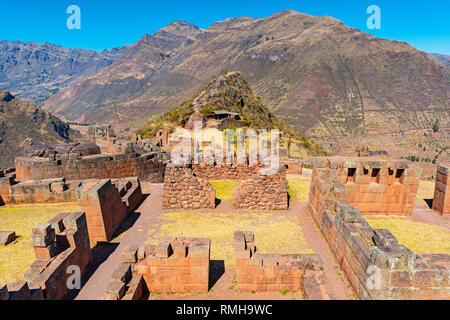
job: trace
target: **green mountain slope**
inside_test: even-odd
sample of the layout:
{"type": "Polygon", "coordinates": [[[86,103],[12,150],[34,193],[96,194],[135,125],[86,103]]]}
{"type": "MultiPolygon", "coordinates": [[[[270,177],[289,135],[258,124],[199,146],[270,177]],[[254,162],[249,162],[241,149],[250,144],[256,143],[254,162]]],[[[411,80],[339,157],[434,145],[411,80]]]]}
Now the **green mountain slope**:
{"type": "Polygon", "coordinates": [[[224,110],[239,113],[240,117],[245,123],[245,127],[256,129],[279,129],[285,137],[290,138],[297,141],[311,153],[314,155],[324,155],[326,154],[322,148],[312,142],[303,135],[272,114],[259,97],[254,94],[246,78],[239,72],[225,72],[224,74],[213,80],[198,94],[195,95],[180,105],[144,127],[139,132],[144,138],[151,138],[160,130],[166,130],[170,131],[177,126],[185,127],[189,119],[194,113],[194,103],[200,113],[206,116],[212,115],[214,111],[224,110]]]}

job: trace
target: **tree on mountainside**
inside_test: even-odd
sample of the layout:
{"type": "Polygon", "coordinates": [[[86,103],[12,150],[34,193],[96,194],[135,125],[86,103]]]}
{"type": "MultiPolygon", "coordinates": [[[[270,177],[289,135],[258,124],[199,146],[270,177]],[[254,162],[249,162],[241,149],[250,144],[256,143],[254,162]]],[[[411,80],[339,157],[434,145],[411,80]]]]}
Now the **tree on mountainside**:
{"type": "Polygon", "coordinates": [[[432,128],[434,133],[437,133],[439,130],[439,119],[436,119],[435,123],[434,123],[432,128]]]}

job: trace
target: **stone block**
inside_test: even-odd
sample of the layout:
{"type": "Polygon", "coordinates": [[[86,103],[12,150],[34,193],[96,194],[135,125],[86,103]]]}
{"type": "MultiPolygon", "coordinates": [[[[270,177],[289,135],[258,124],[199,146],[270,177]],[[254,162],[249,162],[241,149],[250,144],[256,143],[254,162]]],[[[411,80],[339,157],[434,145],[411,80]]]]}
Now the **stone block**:
{"type": "Polygon", "coordinates": [[[38,224],[34,226],[33,225],[32,232],[33,234],[42,235],[47,235],[50,231],[52,229],[51,224],[47,223],[41,223],[43,224],[38,224]]]}
{"type": "Polygon", "coordinates": [[[110,295],[115,299],[122,299],[125,294],[126,286],[122,281],[116,280],[111,280],[108,284],[105,291],[105,294],[110,295]]]}
{"type": "Polygon", "coordinates": [[[132,246],[124,250],[125,251],[121,254],[121,258],[120,259],[122,263],[135,263],[137,260],[137,253],[139,249],[140,248],[136,246],[132,246]]]}
{"type": "Polygon", "coordinates": [[[54,242],[52,243],[46,247],[35,246],[34,249],[35,255],[37,259],[50,259],[54,257],[59,254],[59,249],[56,242],[54,242]]]}
{"type": "Polygon", "coordinates": [[[147,257],[147,252],[146,247],[143,246],[139,247],[139,248],[137,252],[137,257],[138,261],[145,259],[146,255],[147,257]]]}
{"type": "Polygon", "coordinates": [[[210,252],[210,246],[208,245],[198,245],[194,246],[190,246],[188,250],[188,256],[191,257],[200,257],[209,258],[210,252]]]}
{"type": "Polygon", "coordinates": [[[414,264],[416,257],[414,253],[407,248],[401,245],[391,245],[389,246],[378,246],[373,248],[371,256],[371,261],[378,266],[382,268],[395,269],[407,269],[411,268],[414,264]]]}
{"type": "Polygon", "coordinates": [[[374,229],[373,238],[373,240],[376,246],[388,246],[397,245],[398,241],[396,237],[388,230],[384,229],[374,229]]]}
{"type": "Polygon", "coordinates": [[[340,203],[334,207],[338,210],[337,212],[341,217],[344,222],[352,223],[361,222],[363,219],[359,210],[357,207],[349,205],[342,205],[342,203],[340,203]]]}
{"type": "Polygon", "coordinates": [[[0,246],[5,246],[11,243],[16,239],[16,235],[15,232],[11,231],[0,231],[0,246]]]}
{"type": "Polygon", "coordinates": [[[49,233],[44,234],[40,234],[32,233],[31,237],[32,245],[35,247],[47,247],[54,243],[55,239],[55,231],[54,229],[50,229],[49,233]]]}
{"type": "Polygon", "coordinates": [[[186,245],[182,244],[175,244],[173,247],[174,252],[173,255],[176,258],[185,258],[187,254],[187,249],[186,245]]]}
{"type": "Polygon", "coordinates": [[[127,283],[131,278],[131,265],[127,263],[120,263],[119,265],[113,273],[111,279],[114,280],[118,280],[122,282],[127,283]]]}
{"type": "Polygon", "coordinates": [[[167,258],[172,254],[172,250],[171,246],[169,242],[163,242],[156,246],[155,251],[155,256],[159,258],[167,258]]]}

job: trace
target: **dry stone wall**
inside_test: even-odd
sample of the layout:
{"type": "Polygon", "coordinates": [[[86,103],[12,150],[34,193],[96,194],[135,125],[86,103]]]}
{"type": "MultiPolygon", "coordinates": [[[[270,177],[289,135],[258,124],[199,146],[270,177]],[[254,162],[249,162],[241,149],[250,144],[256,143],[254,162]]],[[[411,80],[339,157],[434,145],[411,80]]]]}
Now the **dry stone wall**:
{"type": "Polygon", "coordinates": [[[25,274],[25,280],[30,288],[36,290],[42,289],[45,299],[50,300],[59,300],[64,298],[68,294],[70,290],[67,285],[67,279],[72,273],[68,272],[69,267],[77,266],[80,270],[81,276],[85,274],[92,262],[92,257],[88,232],[87,228],[86,217],[83,212],[77,212],[75,213],[62,213],[44,224],[40,224],[33,227],[31,239],[34,247],[36,258],[30,268],[25,274]]]}
{"type": "Polygon", "coordinates": [[[53,154],[46,158],[40,157],[16,157],[16,173],[17,179],[22,181],[47,179],[56,178],[65,178],[66,180],[103,179],[115,179],[131,177],[138,177],[142,180],[146,180],[156,183],[160,183],[163,181],[164,169],[164,162],[162,157],[162,153],[158,152],[147,153],[139,156],[134,153],[117,154],[111,155],[107,154],[86,156],[80,156],[77,154],[53,154]]]}
{"type": "Polygon", "coordinates": [[[288,200],[287,187],[286,172],[284,167],[281,167],[276,174],[269,175],[257,174],[250,179],[243,182],[233,189],[233,207],[237,209],[270,210],[288,210],[288,200]]]}
{"type": "Polygon", "coordinates": [[[166,168],[163,192],[163,208],[168,209],[190,209],[211,208],[215,208],[215,190],[210,183],[206,179],[200,178],[194,175],[191,167],[187,165],[179,166],[172,164],[168,164],[166,168]]]}

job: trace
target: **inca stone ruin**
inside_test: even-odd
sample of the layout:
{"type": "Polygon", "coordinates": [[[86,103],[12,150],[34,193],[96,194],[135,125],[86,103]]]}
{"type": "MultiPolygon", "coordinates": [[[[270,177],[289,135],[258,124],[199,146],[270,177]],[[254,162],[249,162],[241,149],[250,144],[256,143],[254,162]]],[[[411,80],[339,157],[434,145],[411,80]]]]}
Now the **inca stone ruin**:
{"type": "MultiPolygon", "coordinates": [[[[242,297],[250,293],[274,295],[278,292],[301,292],[303,299],[320,300],[343,299],[343,291],[336,283],[336,275],[330,272],[330,261],[335,260],[349,291],[358,299],[449,299],[449,254],[418,254],[404,245],[388,230],[372,228],[366,220],[373,216],[410,217],[414,215],[416,195],[422,170],[407,160],[391,160],[336,157],[317,158],[307,164],[312,170],[308,199],[301,204],[292,192],[291,178],[305,179],[304,160],[284,159],[276,172],[263,174],[264,162],[251,162],[248,153],[239,164],[235,155],[230,163],[205,156],[199,164],[193,157],[191,163],[183,164],[170,160],[170,155],[162,150],[170,141],[160,132],[154,142],[138,138],[126,142],[116,138],[107,125],[102,149],[93,142],[27,147],[23,156],[16,158],[16,168],[0,171],[0,201],[6,207],[65,203],[79,206],[79,212],[63,212],[48,221],[32,226],[31,237],[35,260],[28,268],[20,282],[7,283],[0,287],[1,299],[54,300],[72,297],[109,300],[131,300],[152,299],[162,294],[211,295],[229,273],[234,280],[230,285],[242,297]],[[329,254],[299,253],[303,249],[280,233],[275,235],[295,250],[286,252],[280,246],[274,253],[266,243],[263,251],[257,243],[265,243],[264,237],[256,239],[254,231],[233,230],[226,234],[231,250],[231,260],[225,260],[219,273],[216,253],[221,249],[216,239],[189,231],[156,237],[151,245],[138,235],[147,229],[140,220],[156,215],[188,215],[193,218],[211,214],[212,224],[214,215],[229,211],[237,222],[240,216],[263,213],[277,219],[286,215],[300,220],[312,218],[308,232],[321,241],[329,254]],[[85,285],[77,294],[66,286],[69,266],[78,266],[82,276],[88,275],[85,285]],[[120,244],[113,254],[115,262],[107,258],[104,266],[93,265],[99,244],[113,244],[120,244]],[[94,284],[96,274],[107,271],[109,281],[94,284]],[[370,281],[373,268],[380,276],[378,287],[373,287],[370,281]],[[224,185],[229,195],[228,200],[223,197],[224,185]],[[121,245],[122,237],[128,240],[121,245]]],[[[448,215],[446,188],[447,166],[442,164],[438,168],[433,207],[436,216],[448,215]]],[[[21,236],[13,230],[2,230],[0,234],[0,245],[11,249],[21,236]]]]}

